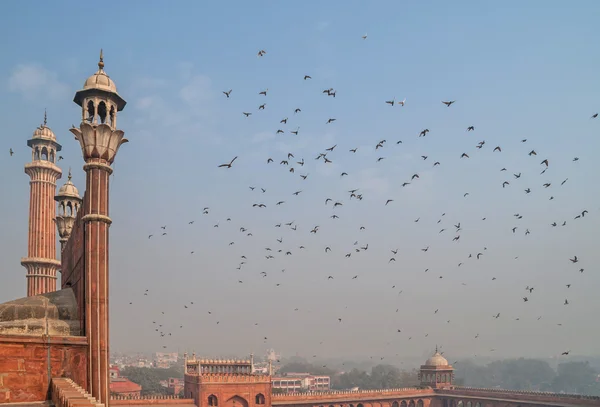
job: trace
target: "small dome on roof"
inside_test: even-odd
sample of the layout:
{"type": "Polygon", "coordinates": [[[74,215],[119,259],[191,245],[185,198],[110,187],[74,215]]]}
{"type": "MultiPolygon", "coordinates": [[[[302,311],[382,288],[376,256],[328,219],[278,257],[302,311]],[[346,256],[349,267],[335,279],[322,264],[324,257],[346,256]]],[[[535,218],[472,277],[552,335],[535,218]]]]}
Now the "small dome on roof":
{"type": "Polygon", "coordinates": [[[47,140],[56,141],[56,137],[52,130],[44,124],[39,127],[33,132],[32,139],[42,139],[47,140]]]}
{"type": "Polygon", "coordinates": [[[427,359],[425,363],[426,366],[447,366],[449,365],[447,359],[444,358],[441,354],[436,351],[434,355],[427,359]]]}
{"type": "Polygon", "coordinates": [[[104,71],[103,54],[101,50],[100,59],[98,66],[98,71],[88,78],[84,83],[83,90],[94,89],[98,89],[114,93],[117,93],[116,85],[104,71]]]}
{"type": "Polygon", "coordinates": [[[66,183],[59,189],[57,196],[57,198],[75,198],[80,199],[80,196],[78,190],[72,182],[71,179],[71,172],[69,171],[68,179],[66,183]]]}
{"type": "Polygon", "coordinates": [[[100,59],[98,63],[98,70],[86,80],[82,89],[76,92],[74,99],[74,102],[83,107],[84,100],[90,95],[96,93],[95,91],[103,91],[111,94],[110,99],[116,103],[117,111],[121,111],[126,104],[126,101],[118,94],[116,85],[104,71],[103,53],[101,49],[100,55],[100,59]]]}

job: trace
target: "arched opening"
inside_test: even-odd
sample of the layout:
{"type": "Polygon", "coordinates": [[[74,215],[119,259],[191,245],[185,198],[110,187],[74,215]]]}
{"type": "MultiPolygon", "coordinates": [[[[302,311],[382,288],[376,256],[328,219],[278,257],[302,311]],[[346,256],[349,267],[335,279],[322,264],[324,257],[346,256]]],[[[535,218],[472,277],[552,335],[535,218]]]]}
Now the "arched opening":
{"type": "Polygon", "coordinates": [[[407,407],[407,405],[406,401],[402,401],[401,403],[401,407],[407,407]]]}
{"type": "Polygon", "coordinates": [[[481,407],[481,403],[480,402],[476,402],[475,407],[481,407]]]}
{"type": "Polygon", "coordinates": [[[65,285],[66,288],[70,288],[72,286],[71,282],[67,282],[65,285]]]}
{"type": "Polygon", "coordinates": [[[258,393],[255,398],[255,402],[257,405],[261,405],[265,404],[265,397],[262,393],[258,393]]]}
{"type": "Polygon", "coordinates": [[[76,202],[73,206],[73,210],[74,210],[73,216],[76,216],[78,212],[78,205],[76,202]]]}
{"type": "Polygon", "coordinates": [[[393,407],[399,407],[399,403],[397,401],[393,401],[392,406],[393,407]]]}
{"type": "Polygon", "coordinates": [[[424,403],[423,400],[419,399],[417,402],[417,407],[424,407],[424,403]]]}
{"type": "Polygon", "coordinates": [[[103,101],[99,103],[98,108],[98,114],[100,123],[106,123],[107,115],[107,108],[105,102],[104,103],[103,101]]]}
{"type": "Polygon", "coordinates": [[[216,396],[214,395],[209,395],[208,398],[208,405],[212,407],[214,407],[218,406],[218,400],[216,396]]]}
{"type": "Polygon", "coordinates": [[[459,402],[458,400],[457,407],[464,407],[464,404],[462,400],[460,400],[459,402]]]}
{"type": "Polygon", "coordinates": [[[358,407],[364,407],[362,403],[358,403],[357,406],[358,407]]]}
{"type": "Polygon", "coordinates": [[[91,123],[94,121],[95,111],[94,103],[91,99],[87,104],[87,115],[86,120],[91,123]]]}
{"type": "Polygon", "coordinates": [[[436,379],[437,379],[436,382],[440,382],[441,380],[440,381],[441,377],[440,379],[440,374],[437,374],[436,379]]]}
{"type": "Polygon", "coordinates": [[[466,404],[467,407],[472,407],[472,402],[470,401],[469,400],[466,404]]]}
{"type": "Polygon", "coordinates": [[[71,202],[68,202],[66,206],[66,215],[70,217],[73,215],[73,208],[71,202]]]}
{"type": "Polygon", "coordinates": [[[116,125],[115,118],[116,120],[116,114],[115,107],[113,106],[111,106],[109,117],[110,122],[110,126],[114,128],[116,125]]]}
{"type": "Polygon", "coordinates": [[[34,156],[34,160],[40,160],[40,151],[38,147],[35,148],[34,156]]]}
{"type": "Polygon", "coordinates": [[[227,400],[225,407],[248,407],[248,402],[243,398],[239,396],[235,396],[227,400]]]}
{"type": "Polygon", "coordinates": [[[49,161],[53,163],[55,163],[55,153],[53,149],[51,149],[50,152],[49,157],[49,161]]]}
{"type": "Polygon", "coordinates": [[[43,147],[41,151],[41,159],[45,161],[49,160],[48,159],[48,151],[46,147],[43,147]]]}
{"type": "Polygon", "coordinates": [[[409,407],[415,407],[415,403],[414,400],[411,400],[409,403],[409,407]]]}

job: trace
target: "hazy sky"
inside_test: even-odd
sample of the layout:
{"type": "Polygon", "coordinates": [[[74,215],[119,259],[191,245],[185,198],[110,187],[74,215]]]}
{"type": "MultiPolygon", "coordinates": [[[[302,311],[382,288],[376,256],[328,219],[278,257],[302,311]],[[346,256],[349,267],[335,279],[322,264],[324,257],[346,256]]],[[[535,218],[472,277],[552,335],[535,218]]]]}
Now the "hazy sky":
{"type": "Polygon", "coordinates": [[[568,349],[574,354],[597,354],[599,295],[599,180],[600,119],[591,115],[600,112],[599,1],[441,1],[422,3],[404,1],[284,2],[132,2],[6,4],[0,19],[0,34],[5,40],[0,61],[0,119],[3,123],[0,168],[3,222],[0,231],[0,302],[25,296],[25,271],[19,259],[26,255],[29,185],[23,167],[31,157],[26,143],[48,108],[48,123],[63,146],[63,172],[73,167],[73,182],[84,192],[81,148],[67,129],[80,121],[80,109],[71,99],[97,67],[99,49],[104,48],[106,69],[128,104],[117,120],[130,142],[118,152],[111,187],[111,345],[113,350],[193,350],[204,355],[261,353],[272,347],[285,356],[351,357],[420,356],[441,345],[449,358],[465,356],[555,356],[568,349]],[[333,145],[329,163],[314,158],[333,145]],[[152,321],[157,322],[170,337],[161,338],[152,321]],[[238,156],[231,169],[216,167],[238,156]],[[335,99],[321,92],[329,87],[337,90],[335,99]],[[543,158],[549,160],[549,169],[541,176],[543,158]],[[364,199],[349,198],[352,188],[364,199]],[[406,106],[385,104],[393,98],[406,106]],[[586,218],[573,220],[586,208],[586,218]],[[292,153],[288,166],[279,163],[292,153]],[[441,100],[457,101],[447,108],[441,100]],[[221,92],[233,89],[229,99],[221,92]],[[247,263],[237,269],[244,254],[247,263]]]}

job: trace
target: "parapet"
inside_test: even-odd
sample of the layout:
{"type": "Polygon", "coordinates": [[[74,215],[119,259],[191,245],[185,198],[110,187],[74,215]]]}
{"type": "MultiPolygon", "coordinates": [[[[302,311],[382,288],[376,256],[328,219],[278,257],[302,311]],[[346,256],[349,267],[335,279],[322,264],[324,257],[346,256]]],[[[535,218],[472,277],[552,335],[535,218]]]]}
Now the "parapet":
{"type": "Polygon", "coordinates": [[[0,335],[24,335],[39,336],[43,335],[54,336],[81,336],[81,329],[77,311],[76,299],[71,288],[30,297],[23,298],[0,304],[0,335]]]}
{"type": "Polygon", "coordinates": [[[454,386],[450,391],[461,393],[462,392],[484,392],[509,394],[518,395],[543,396],[548,397],[564,399],[596,400],[600,401],[600,396],[590,396],[584,395],[570,394],[547,392],[534,391],[514,390],[509,390],[494,388],[484,388],[464,387],[454,386]]]}
{"type": "Polygon", "coordinates": [[[271,383],[271,376],[267,375],[243,374],[221,374],[209,373],[200,375],[200,382],[203,383],[271,383]]]}
{"type": "Polygon", "coordinates": [[[80,407],[105,407],[105,405],[99,402],[89,394],[81,387],[74,383],[71,379],[65,378],[56,378],[52,380],[52,389],[51,393],[52,401],[55,407],[71,407],[75,406],[80,407]]]}

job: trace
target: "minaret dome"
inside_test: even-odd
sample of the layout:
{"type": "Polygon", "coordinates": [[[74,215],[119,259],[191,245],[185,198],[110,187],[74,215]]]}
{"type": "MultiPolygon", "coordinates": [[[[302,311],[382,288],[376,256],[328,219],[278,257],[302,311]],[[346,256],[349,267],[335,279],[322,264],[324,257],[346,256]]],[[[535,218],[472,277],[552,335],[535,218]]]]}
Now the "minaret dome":
{"type": "Polygon", "coordinates": [[[82,122],[94,125],[107,124],[114,130],[116,127],[117,112],[122,111],[127,102],[118,94],[115,82],[111,80],[104,70],[103,53],[101,49],[98,65],[98,70],[86,80],[82,89],[77,91],[73,100],[75,103],[82,107],[82,122]]]}

